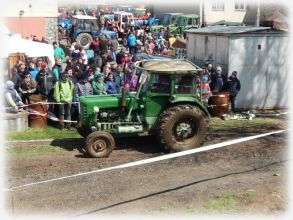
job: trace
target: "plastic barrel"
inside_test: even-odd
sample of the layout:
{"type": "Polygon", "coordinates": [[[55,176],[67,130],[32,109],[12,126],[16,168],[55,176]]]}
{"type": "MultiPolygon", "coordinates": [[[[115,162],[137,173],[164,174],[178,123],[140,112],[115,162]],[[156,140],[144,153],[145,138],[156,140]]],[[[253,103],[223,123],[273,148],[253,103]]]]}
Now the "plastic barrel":
{"type": "Polygon", "coordinates": [[[229,93],[227,92],[215,92],[217,93],[213,93],[213,95],[208,99],[209,108],[208,108],[211,115],[215,117],[221,117],[221,116],[229,111],[229,93]]]}
{"type": "Polygon", "coordinates": [[[48,108],[46,104],[39,104],[36,102],[47,102],[47,100],[45,96],[41,95],[32,95],[30,96],[29,97],[29,107],[31,113],[33,113],[29,115],[29,127],[34,128],[42,128],[46,127],[47,123],[47,118],[45,114],[47,114],[48,110],[48,108]],[[37,115],[40,114],[42,115],[37,115]]]}

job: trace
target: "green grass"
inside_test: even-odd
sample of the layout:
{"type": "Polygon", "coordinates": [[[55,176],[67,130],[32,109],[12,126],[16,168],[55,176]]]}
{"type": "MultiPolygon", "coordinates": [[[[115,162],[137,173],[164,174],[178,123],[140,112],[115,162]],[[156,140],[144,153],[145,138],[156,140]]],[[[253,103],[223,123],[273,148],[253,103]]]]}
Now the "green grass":
{"type": "Polygon", "coordinates": [[[6,140],[27,140],[46,139],[67,138],[75,138],[82,137],[77,133],[76,129],[72,128],[72,130],[61,130],[57,128],[50,126],[48,126],[44,128],[35,129],[37,128],[29,128],[28,130],[20,132],[7,132],[5,136],[6,140]]]}
{"type": "MultiPolygon", "coordinates": [[[[57,128],[51,126],[47,126],[46,128],[41,129],[37,129],[29,128],[28,130],[20,132],[10,132],[5,134],[6,140],[28,140],[45,139],[68,138],[77,138],[81,137],[74,128],[71,131],[65,130],[62,131],[57,128]]],[[[217,118],[211,118],[209,125],[209,131],[222,131],[231,129],[235,128],[258,127],[262,128],[268,126],[271,128],[277,128],[279,124],[284,122],[284,120],[273,118],[256,118],[252,120],[224,120],[217,118]]]]}
{"type": "Polygon", "coordinates": [[[272,118],[255,118],[252,120],[223,120],[219,118],[211,118],[209,124],[209,129],[210,131],[227,130],[235,128],[239,128],[258,127],[262,127],[266,126],[275,127],[279,126],[282,123],[284,123],[284,119],[272,118]]]}
{"type": "Polygon", "coordinates": [[[7,147],[6,150],[6,155],[11,159],[33,159],[37,156],[44,155],[51,153],[59,152],[63,150],[62,148],[52,146],[48,145],[36,145],[38,146],[22,147],[7,147]]]}
{"type": "Polygon", "coordinates": [[[216,198],[206,201],[203,205],[203,206],[206,211],[217,212],[230,212],[239,211],[247,204],[253,201],[253,194],[250,192],[246,192],[236,193],[232,192],[225,195],[217,196],[216,198]]]}

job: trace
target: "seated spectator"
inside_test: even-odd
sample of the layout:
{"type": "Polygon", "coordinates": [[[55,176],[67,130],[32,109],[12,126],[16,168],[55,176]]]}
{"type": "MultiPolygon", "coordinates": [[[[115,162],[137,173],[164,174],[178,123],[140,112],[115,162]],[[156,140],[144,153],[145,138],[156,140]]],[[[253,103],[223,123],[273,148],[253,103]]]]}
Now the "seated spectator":
{"type": "Polygon", "coordinates": [[[5,94],[6,107],[9,107],[9,109],[7,109],[7,112],[12,113],[17,113],[20,107],[24,105],[22,101],[21,102],[21,98],[18,93],[14,88],[14,83],[10,80],[6,82],[5,86],[5,90],[4,94],[5,94]]]}
{"type": "Polygon", "coordinates": [[[106,91],[106,84],[104,82],[104,75],[101,73],[97,71],[95,74],[95,77],[93,81],[92,80],[93,93],[94,95],[98,95],[107,94],[106,91]]]}
{"type": "Polygon", "coordinates": [[[115,94],[119,93],[119,88],[115,81],[114,80],[113,74],[111,73],[109,73],[107,78],[106,81],[106,90],[107,94],[115,94]]]}

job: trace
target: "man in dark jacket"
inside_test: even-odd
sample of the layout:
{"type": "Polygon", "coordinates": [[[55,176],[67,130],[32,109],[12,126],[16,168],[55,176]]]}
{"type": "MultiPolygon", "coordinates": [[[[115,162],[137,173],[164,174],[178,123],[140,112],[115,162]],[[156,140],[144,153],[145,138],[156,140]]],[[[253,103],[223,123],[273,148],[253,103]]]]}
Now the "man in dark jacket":
{"type": "Polygon", "coordinates": [[[231,107],[231,111],[234,112],[235,112],[235,103],[236,97],[241,88],[241,85],[239,79],[237,77],[237,71],[233,71],[231,75],[228,79],[224,86],[224,90],[229,92],[231,107]]]}
{"type": "Polygon", "coordinates": [[[45,62],[44,61],[41,65],[41,68],[39,72],[36,77],[37,87],[38,92],[42,95],[46,96],[48,101],[49,102],[53,102],[53,88],[56,81],[55,77],[54,77],[52,72],[48,67],[47,63],[45,62]]]}

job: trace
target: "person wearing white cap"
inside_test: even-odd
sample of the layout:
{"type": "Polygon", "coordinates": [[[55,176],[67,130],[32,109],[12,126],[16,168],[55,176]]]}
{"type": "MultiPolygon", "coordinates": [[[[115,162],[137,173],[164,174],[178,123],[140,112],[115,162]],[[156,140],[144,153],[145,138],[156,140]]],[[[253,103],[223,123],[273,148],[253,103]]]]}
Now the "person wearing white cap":
{"type": "Polygon", "coordinates": [[[8,107],[10,108],[6,111],[12,113],[17,113],[19,109],[19,107],[24,105],[22,101],[21,102],[21,98],[18,93],[14,88],[14,84],[12,81],[8,80],[5,85],[5,95],[6,107],[8,107]]]}
{"type": "Polygon", "coordinates": [[[219,66],[217,66],[216,68],[216,72],[213,76],[212,74],[211,81],[211,85],[210,85],[212,92],[221,92],[224,84],[225,82],[225,80],[222,74],[222,68],[219,66]]]}

